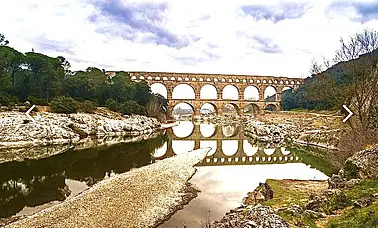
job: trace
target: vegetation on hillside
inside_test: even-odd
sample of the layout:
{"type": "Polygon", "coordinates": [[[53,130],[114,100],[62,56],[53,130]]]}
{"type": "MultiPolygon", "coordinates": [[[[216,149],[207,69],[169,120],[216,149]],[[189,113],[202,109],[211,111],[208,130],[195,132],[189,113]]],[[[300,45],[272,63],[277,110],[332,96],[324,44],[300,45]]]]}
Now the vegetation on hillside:
{"type": "Polygon", "coordinates": [[[16,104],[20,104],[27,101],[32,104],[45,105],[53,105],[53,110],[58,112],[69,113],[79,111],[92,110],[91,106],[106,106],[114,111],[118,111],[125,114],[140,114],[158,117],[164,117],[167,106],[167,101],[162,97],[152,93],[150,88],[145,81],[136,82],[132,80],[127,72],[117,72],[112,78],[105,74],[105,70],[101,70],[93,67],[89,67],[84,71],[71,72],[70,68],[70,64],[64,57],[60,56],[54,58],[40,53],[32,52],[22,53],[9,46],[9,42],[0,33],[0,106],[12,106],[16,104]]]}

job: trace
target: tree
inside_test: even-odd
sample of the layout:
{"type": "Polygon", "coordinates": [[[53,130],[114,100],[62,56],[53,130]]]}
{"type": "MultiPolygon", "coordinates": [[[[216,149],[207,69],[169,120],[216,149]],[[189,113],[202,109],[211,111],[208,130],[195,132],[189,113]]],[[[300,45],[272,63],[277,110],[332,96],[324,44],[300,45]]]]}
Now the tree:
{"type": "Polygon", "coordinates": [[[9,41],[4,38],[6,37],[2,34],[0,34],[0,46],[5,46],[9,44],[9,41]]]}
{"type": "Polygon", "coordinates": [[[157,119],[162,119],[166,117],[167,112],[168,108],[168,101],[166,98],[159,94],[152,94],[150,101],[148,102],[147,109],[147,114],[152,117],[159,118],[157,119]]]}

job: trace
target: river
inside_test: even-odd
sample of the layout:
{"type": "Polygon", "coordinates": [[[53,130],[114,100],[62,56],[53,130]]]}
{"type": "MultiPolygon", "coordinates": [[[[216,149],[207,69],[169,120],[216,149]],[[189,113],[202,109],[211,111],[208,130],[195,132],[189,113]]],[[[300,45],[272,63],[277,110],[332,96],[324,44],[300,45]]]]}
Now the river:
{"type": "Polygon", "coordinates": [[[189,227],[201,227],[201,221],[219,219],[232,208],[239,206],[243,197],[268,178],[281,179],[324,180],[338,169],[331,167],[327,162],[313,155],[311,149],[272,145],[256,142],[244,136],[243,127],[237,124],[219,126],[208,123],[194,124],[188,121],[181,121],[179,125],[152,135],[146,140],[130,142],[130,138],[125,138],[126,142],[108,146],[102,146],[86,149],[78,149],[74,147],[63,153],[38,160],[27,160],[20,162],[9,162],[0,164],[0,219],[6,220],[13,216],[29,215],[82,192],[94,184],[117,173],[127,172],[131,169],[141,167],[171,156],[202,147],[211,147],[211,151],[205,159],[196,166],[197,172],[190,181],[200,191],[198,196],[159,227],[183,227],[183,222],[189,227]]]}

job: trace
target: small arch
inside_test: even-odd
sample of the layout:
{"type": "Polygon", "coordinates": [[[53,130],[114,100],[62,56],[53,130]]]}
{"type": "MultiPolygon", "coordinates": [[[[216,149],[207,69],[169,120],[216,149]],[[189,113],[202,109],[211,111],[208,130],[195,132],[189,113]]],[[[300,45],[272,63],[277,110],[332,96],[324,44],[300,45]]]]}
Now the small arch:
{"type": "Polygon", "coordinates": [[[247,83],[247,80],[245,79],[243,79],[243,83],[247,83]]]}
{"type": "Polygon", "coordinates": [[[148,80],[152,80],[153,79],[152,76],[148,76],[147,79],[148,80]]]}
{"type": "Polygon", "coordinates": [[[284,81],[282,80],[281,79],[279,83],[281,84],[284,84],[284,81]]]}
{"type": "Polygon", "coordinates": [[[271,84],[272,82],[272,80],[267,81],[271,84]]]}
{"type": "Polygon", "coordinates": [[[195,92],[193,87],[187,84],[180,84],[176,86],[175,86],[172,92],[172,98],[175,99],[195,99],[195,92]]]}
{"type": "Polygon", "coordinates": [[[222,91],[222,99],[229,100],[238,100],[239,92],[236,86],[232,85],[228,85],[224,87],[222,91]]]}
{"type": "Polygon", "coordinates": [[[140,76],[139,78],[140,80],[144,80],[146,78],[144,76],[140,76]]]}
{"type": "Polygon", "coordinates": [[[132,76],[131,78],[132,80],[136,80],[138,78],[136,76],[132,76]]]}
{"type": "Polygon", "coordinates": [[[214,78],[214,82],[218,82],[220,80],[218,78],[214,78]]]}
{"type": "Polygon", "coordinates": [[[258,79],[256,82],[259,84],[262,82],[258,79]]]}
{"type": "Polygon", "coordinates": [[[177,81],[182,81],[183,80],[182,77],[178,77],[177,81]]]}
{"type": "Polygon", "coordinates": [[[268,82],[264,79],[263,82],[265,84],[268,82]]]}
{"type": "Polygon", "coordinates": [[[286,79],[285,84],[289,84],[289,80],[288,82],[286,79]]]}
{"type": "Polygon", "coordinates": [[[200,82],[203,82],[204,80],[201,76],[199,79],[200,82]]]}
{"type": "Polygon", "coordinates": [[[235,82],[239,83],[241,81],[238,79],[236,79],[235,82]]]}
{"type": "Polygon", "coordinates": [[[205,84],[205,85],[201,87],[200,92],[200,99],[217,99],[218,94],[217,89],[214,85],[209,84],[205,84]]]}
{"type": "Polygon", "coordinates": [[[226,80],[227,79],[223,78],[222,77],[221,82],[226,82],[226,80]]]}
{"type": "MultiPolygon", "coordinates": [[[[250,83],[254,83],[254,80],[252,79],[250,79],[250,83]]],[[[259,82],[258,81],[258,83],[259,83],[259,82]]]]}
{"type": "Polygon", "coordinates": [[[263,150],[266,155],[270,156],[274,154],[276,149],[274,148],[264,148],[263,150]]]}
{"type": "Polygon", "coordinates": [[[277,84],[279,82],[276,80],[274,80],[274,83],[277,84]]]}
{"type": "Polygon", "coordinates": [[[297,81],[296,84],[299,85],[302,83],[299,81],[297,81]]]}
{"type": "Polygon", "coordinates": [[[211,82],[211,79],[209,78],[206,79],[207,82],[211,82]]]}
{"type": "Polygon", "coordinates": [[[291,84],[294,85],[296,83],[293,81],[291,81],[291,84]]]}
{"type": "Polygon", "coordinates": [[[161,79],[158,75],[156,78],[155,76],[155,80],[157,80],[157,81],[161,79]]]}
{"type": "Polygon", "coordinates": [[[176,80],[175,77],[171,77],[170,79],[171,81],[175,81],[176,80]]]}
{"type": "Polygon", "coordinates": [[[197,81],[197,79],[193,77],[192,80],[193,81],[197,81]]]}
{"type": "Polygon", "coordinates": [[[228,82],[232,83],[234,81],[231,79],[229,79],[228,82]]]}
{"type": "Polygon", "coordinates": [[[163,81],[167,81],[169,79],[167,77],[163,77],[163,81]]]}

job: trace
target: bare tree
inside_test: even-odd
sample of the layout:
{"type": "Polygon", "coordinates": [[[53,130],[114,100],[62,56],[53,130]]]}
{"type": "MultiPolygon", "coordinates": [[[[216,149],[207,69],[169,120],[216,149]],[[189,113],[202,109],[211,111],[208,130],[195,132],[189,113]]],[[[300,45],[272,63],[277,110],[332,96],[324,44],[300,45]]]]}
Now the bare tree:
{"type": "Polygon", "coordinates": [[[350,37],[347,42],[340,38],[341,48],[335,52],[334,63],[345,62],[344,72],[344,76],[349,86],[349,95],[346,99],[346,103],[350,105],[358,119],[358,123],[365,130],[371,127],[372,118],[374,117],[374,113],[378,104],[378,75],[377,71],[378,53],[378,33],[375,31],[366,29],[361,33],[357,33],[350,37]]]}
{"type": "Polygon", "coordinates": [[[320,74],[326,70],[331,67],[330,61],[323,56],[322,57],[322,63],[318,63],[316,59],[314,58],[311,60],[310,73],[312,75],[320,74]]]}

